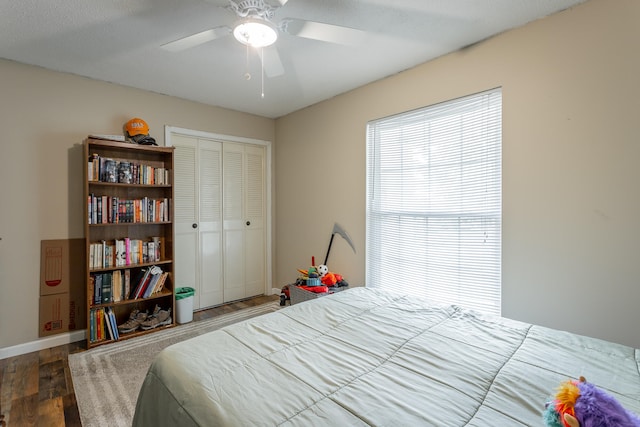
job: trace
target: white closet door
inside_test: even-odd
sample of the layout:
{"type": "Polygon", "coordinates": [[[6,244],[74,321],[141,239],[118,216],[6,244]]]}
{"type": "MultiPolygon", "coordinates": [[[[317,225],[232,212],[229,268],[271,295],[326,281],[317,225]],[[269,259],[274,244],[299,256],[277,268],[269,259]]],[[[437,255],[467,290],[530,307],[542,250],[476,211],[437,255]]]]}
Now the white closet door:
{"type": "Polygon", "coordinates": [[[225,142],[223,146],[223,207],[224,217],[223,221],[224,237],[224,298],[226,302],[263,294],[265,287],[265,224],[264,151],[262,147],[225,142]]]}
{"type": "Polygon", "coordinates": [[[266,228],[265,219],[266,215],[265,208],[266,204],[265,195],[265,159],[263,147],[253,146],[245,146],[245,195],[244,199],[245,211],[245,284],[247,297],[262,294],[265,288],[266,272],[266,263],[265,259],[266,249],[266,228]]]}
{"type": "Polygon", "coordinates": [[[200,191],[199,198],[200,223],[199,223],[201,264],[200,269],[200,288],[201,292],[200,303],[200,308],[209,307],[223,303],[222,222],[222,154],[220,142],[207,140],[199,140],[200,191]]]}
{"type": "Polygon", "coordinates": [[[175,282],[178,287],[187,286],[195,288],[194,309],[204,308],[223,303],[222,245],[221,174],[221,142],[180,135],[172,135],[172,145],[176,147],[175,154],[174,194],[175,202],[175,282]]]}
{"type": "Polygon", "coordinates": [[[197,196],[197,167],[196,162],[197,140],[180,136],[173,136],[172,143],[176,148],[174,154],[174,224],[175,228],[174,245],[174,286],[179,287],[193,287],[196,291],[194,298],[194,307],[199,307],[199,296],[198,257],[196,253],[198,245],[198,231],[191,226],[198,223],[197,196]]]}
{"type": "Polygon", "coordinates": [[[244,233],[245,223],[243,211],[243,165],[244,147],[239,144],[226,143],[223,148],[223,179],[224,183],[223,196],[223,206],[224,216],[223,220],[224,246],[224,301],[227,302],[245,298],[245,282],[244,271],[245,265],[244,254],[245,250],[244,243],[244,233]]]}

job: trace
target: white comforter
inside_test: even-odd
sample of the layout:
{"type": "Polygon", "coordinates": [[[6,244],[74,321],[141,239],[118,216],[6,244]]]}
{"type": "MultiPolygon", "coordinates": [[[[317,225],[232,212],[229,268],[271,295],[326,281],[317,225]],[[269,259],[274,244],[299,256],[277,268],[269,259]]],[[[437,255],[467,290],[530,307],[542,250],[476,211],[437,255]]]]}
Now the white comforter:
{"type": "Polygon", "coordinates": [[[614,394],[626,407],[640,414],[640,351],[629,347],[497,317],[487,317],[452,306],[434,306],[417,299],[364,288],[354,289],[302,303],[177,344],[162,351],[149,370],[138,399],[133,426],[341,426],[542,426],[541,415],[545,402],[563,380],[581,376],[614,394]]]}

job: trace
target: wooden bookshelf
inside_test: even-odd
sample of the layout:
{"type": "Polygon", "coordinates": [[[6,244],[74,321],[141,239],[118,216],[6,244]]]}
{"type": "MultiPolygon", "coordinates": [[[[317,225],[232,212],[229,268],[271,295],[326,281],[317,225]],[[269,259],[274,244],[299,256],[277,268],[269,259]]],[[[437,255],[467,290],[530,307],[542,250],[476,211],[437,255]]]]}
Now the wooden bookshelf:
{"type": "Polygon", "coordinates": [[[87,320],[87,348],[127,339],[175,326],[174,241],[173,182],[174,148],[140,145],[123,142],[89,138],[84,141],[84,216],[85,224],[87,320]],[[171,309],[171,324],[147,330],[138,329],[128,333],[117,333],[117,327],[127,321],[133,310],[152,313],[156,305],[165,310],[171,309]],[[134,295],[142,276],[148,269],[166,277],[158,276],[156,283],[162,282],[162,288],[146,286],[138,297],[134,295]]]}

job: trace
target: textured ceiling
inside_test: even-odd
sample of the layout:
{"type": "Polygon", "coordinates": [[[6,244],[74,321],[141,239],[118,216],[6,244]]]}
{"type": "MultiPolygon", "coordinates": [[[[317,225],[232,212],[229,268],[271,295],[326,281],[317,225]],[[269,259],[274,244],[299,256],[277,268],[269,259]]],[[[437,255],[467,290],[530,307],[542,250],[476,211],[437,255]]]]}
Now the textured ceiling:
{"type": "Polygon", "coordinates": [[[238,18],[225,0],[28,0],[0,1],[0,57],[57,71],[61,71],[272,118],[278,117],[403,70],[580,3],[585,0],[385,0],[290,0],[275,12],[273,20],[276,24],[287,18],[320,22],[364,31],[361,38],[346,44],[315,40],[282,33],[274,46],[264,49],[265,63],[279,56],[283,71],[281,75],[264,77],[264,98],[261,97],[262,79],[260,57],[229,35],[175,53],[162,48],[163,44],[212,28],[232,25],[238,18]]]}

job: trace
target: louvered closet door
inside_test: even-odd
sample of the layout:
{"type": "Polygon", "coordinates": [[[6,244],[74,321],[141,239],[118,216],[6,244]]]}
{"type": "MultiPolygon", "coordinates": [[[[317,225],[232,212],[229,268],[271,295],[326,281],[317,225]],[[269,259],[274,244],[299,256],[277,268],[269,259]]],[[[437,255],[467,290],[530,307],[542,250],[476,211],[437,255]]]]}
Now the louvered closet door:
{"type": "Polygon", "coordinates": [[[266,214],[265,210],[266,206],[265,196],[266,192],[265,183],[265,156],[263,147],[253,146],[245,146],[245,155],[244,159],[245,169],[245,190],[244,195],[245,217],[250,226],[245,225],[245,291],[248,297],[264,293],[266,281],[266,214]]]}
{"type": "Polygon", "coordinates": [[[264,293],[266,276],[265,271],[265,191],[264,148],[257,146],[224,142],[223,148],[223,204],[224,220],[223,224],[224,234],[224,301],[228,302],[264,293]]]}
{"type": "Polygon", "coordinates": [[[172,135],[172,143],[175,147],[175,177],[174,181],[175,207],[175,282],[177,287],[187,286],[195,288],[194,309],[205,308],[223,303],[222,238],[222,152],[221,142],[180,135],[172,135]]]}

